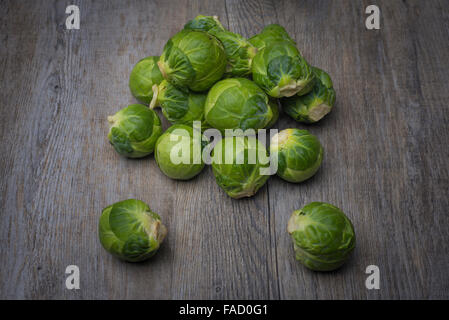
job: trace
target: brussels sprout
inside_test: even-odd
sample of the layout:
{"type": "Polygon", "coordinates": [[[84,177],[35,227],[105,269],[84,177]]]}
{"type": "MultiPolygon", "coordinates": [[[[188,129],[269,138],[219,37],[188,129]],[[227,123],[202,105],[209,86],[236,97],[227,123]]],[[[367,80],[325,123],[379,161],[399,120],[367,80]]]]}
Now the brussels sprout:
{"type": "Polygon", "coordinates": [[[165,117],[173,124],[183,124],[192,125],[192,121],[202,121],[204,125],[204,108],[206,97],[206,93],[196,93],[186,89],[179,89],[165,80],[164,80],[158,85],[153,86],[153,90],[154,94],[150,106],[151,109],[160,106],[165,117]]]}
{"type": "Polygon", "coordinates": [[[253,78],[254,82],[260,86],[268,94],[273,97],[288,97],[299,93],[303,94],[311,90],[312,86],[309,82],[313,82],[314,76],[311,68],[293,44],[287,41],[277,41],[272,43],[258,52],[253,60],[252,66],[253,78]]]}
{"type": "Polygon", "coordinates": [[[206,16],[200,15],[190,21],[185,25],[184,29],[197,30],[205,31],[214,36],[222,43],[227,59],[227,64],[225,72],[226,77],[248,76],[251,72],[251,66],[252,60],[257,51],[255,47],[240,35],[226,30],[219,21],[217,16],[206,16]]]}
{"type": "Polygon", "coordinates": [[[295,96],[282,99],[281,102],[283,109],[286,113],[294,119],[299,122],[313,123],[318,121],[331,111],[336,99],[335,91],[332,87],[332,81],[327,73],[317,68],[313,67],[313,69],[315,76],[314,86],[311,92],[302,96],[295,96]]]}
{"type": "Polygon", "coordinates": [[[251,197],[263,186],[270,176],[261,174],[261,169],[269,167],[269,162],[262,163],[264,157],[268,157],[267,151],[261,142],[254,136],[228,136],[217,142],[212,152],[212,165],[213,171],[217,184],[231,197],[236,199],[244,197],[251,197]]]}
{"type": "Polygon", "coordinates": [[[134,67],[131,72],[129,80],[129,85],[132,95],[142,103],[149,104],[152,98],[153,94],[152,89],[153,85],[158,85],[164,79],[157,65],[159,58],[158,56],[150,56],[139,61],[134,67]]]}
{"type": "Polygon", "coordinates": [[[200,31],[204,31],[207,32],[212,29],[225,31],[225,29],[219,21],[217,16],[210,16],[198,15],[197,17],[191,20],[185,24],[184,29],[200,31]]]}
{"type": "Polygon", "coordinates": [[[132,104],[116,113],[114,116],[108,116],[108,120],[111,125],[108,136],[110,142],[118,153],[130,158],[138,158],[146,156],[150,154],[154,151],[155,145],[158,138],[162,133],[161,122],[156,112],[141,104],[132,104]]]}
{"type": "Polygon", "coordinates": [[[312,202],[301,209],[294,211],[289,220],[287,229],[293,240],[296,259],[309,268],[316,271],[330,271],[339,268],[347,259],[355,246],[355,235],[352,223],[340,209],[330,204],[319,202],[312,202]]]}
{"type": "Polygon", "coordinates": [[[273,158],[273,160],[278,159],[278,168],[277,175],[287,181],[296,183],[301,182],[313,176],[318,170],[321,164],[323,156],[323,149],[317,137],[311,134],[307,130],[291,129],[286,129],[281,131],[272,138],[270,146],[270,153],[273,158]]]}
{"type": "Polygon", "coordinates": [[[195,139],[194,130],[191,126],[180,124],[176,124],[167,129],[157,140],[155,154],[155,159],[159,167],[164,174],[173,179],[184,180],[190,179],[197,175],[201,172],[205,165],[202,159],[202,149],[204,145],[202,141],[202,136],[200,131],[199,134],[199,139],[195,139]]]}
{"type": "Polygon", "coordinates": [[[283,40],[291,42],[294,46],[296,44],[283,27],[277,24],[270,24],[265,27],[260,34],[258,34],[249,39],[248,41],[259,50],[263,49],[269,44],[276,41],[283,40]]]}
{"type": "Polygon", "coordinates": [[[269,105],[271,108],[272,113],[273,115],[271,119],[265,127],[267,129],[268,129],[274,126],[274,125],[277,121],[279,117],[279,110],[278,101],[274,99],[269,99],[269,105]]]}
{"type": "Polygon", "coordinates": [[[269,123],[273,116],[272,110],[269,105],[269,100],[265,93],[253,82],[244,78],[229,78],[217,82],[210,90],[207,96],[205,106],[205,114],[206,122],[213,127],[224,132],[225,129],[259,129],[263,128],[269,123]]]}
{"type": "Polygon", "coordinates": [[[171,38],[165,46],[162,54],[158,63],[159,68],[164,78],[174,85],[181,88],[188,88],[194,91],[204,91],[208,89],[223,76],[226,66],[226,56],[222,44],[214,36],[202,31],[185,30],[181,31],[171,38]]]}
{"type": "Polygon", "coordinates": [[[139,200],[133,199],[118,202],[103,209],[99,222],[99,236],[101,244],[108,252],[121,259],[131,262],[136,262],[143,261],[151,257],[156,253],[167,233],[167,229],[161,222],[159,215],[151,211],[148,205],[139,200]]]}
{"type": "Polygon", "coordinates": [[[225,72],[225,77],[232,77],[247,76],[251,74],[251,69],[252,61],[258,50],[244,38],[240,35],[227,31],[217,31],[215,28],[208,32],[217,37],[223,45],[227,59],[227,66],[225,72]]]}

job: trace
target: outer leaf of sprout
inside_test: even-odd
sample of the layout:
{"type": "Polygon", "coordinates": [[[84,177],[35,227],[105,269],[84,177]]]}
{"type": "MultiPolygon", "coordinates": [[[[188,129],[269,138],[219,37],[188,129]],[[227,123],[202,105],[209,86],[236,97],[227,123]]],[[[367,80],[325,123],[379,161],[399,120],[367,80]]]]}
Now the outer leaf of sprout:
{"type": "Polygon", "coordinates": [[[222,25],[217,16],[209,16],[199,15],[185,24],[184,29],[194,30],[199,31],[203,31],[207,32],[212,29],[220,30],[225,31],[225,29],[222,25]]]}
{"type": "Polygon", "coordinates": [[[271,43],[281,40],[282,41],[286,41],[291,42],[295,47],[296,44],[283,27],[277,24],[272,24],[265,27],[260,34],[254,36],[248,40],[251,44],[255,46],[259,50],[261,50],[271,43]]]}

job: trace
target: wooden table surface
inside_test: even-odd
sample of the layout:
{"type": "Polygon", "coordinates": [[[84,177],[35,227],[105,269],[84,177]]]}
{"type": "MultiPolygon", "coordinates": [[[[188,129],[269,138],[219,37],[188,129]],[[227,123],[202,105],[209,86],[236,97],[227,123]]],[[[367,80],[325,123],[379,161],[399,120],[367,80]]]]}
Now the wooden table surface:
{"type": "Polygon", "coordinates": [[[167,1],[0,1],[0,298],[65,299],[369,299],[449,298],[449,114],[449,5],[447,1],[167,1]],[[252,199],[232,200],[218,187],[209,167],[191,182],[173,181],[162,174],[152,156],[139,160],[120,158],[107,141],[107,116],[136,101],[129,92],[128,78],[133,65],[144,56],[160,54],[165,42],[197,14],[218,15],[226,27],[247,37],[259,32],[266,24],[279,23],[290,33],[309,62],[328,71],[333,79],[337,97],[335,108],[324,120],[314,125],[297,124],[283,113],[277,127],[281,129],[292,127],[306,128],[319,137],[325,149],[323,165],[315,177],[301,184],[290,184],[274,176],[252,199]],[[327,201],[343,209],[353,222],[357,236],[357,247],[352,257],[342,269],[329,273],[312,273],[296,261],[286,225],[291,212],[312,201],[327,201]],[[168,237],[155,257],[144,264],[122,263],[104,251],[98,240],[98,219],[104,206],[128,198],[140,198],[162,217],[169,230],[168,237]],[[381,30],[367,30],[365,8],[373,2],[381,9],[381,30]],[[80,30],[65,30],[66,6],[77,3],[81,13],[80,30]],[[367,265],[378,265],[380,272],[380,290],[368,290],[365,286],[367,265]],[[65,285],[67,265],[78,265],[80,272],[80,290],[68,290],[65,285]]]}

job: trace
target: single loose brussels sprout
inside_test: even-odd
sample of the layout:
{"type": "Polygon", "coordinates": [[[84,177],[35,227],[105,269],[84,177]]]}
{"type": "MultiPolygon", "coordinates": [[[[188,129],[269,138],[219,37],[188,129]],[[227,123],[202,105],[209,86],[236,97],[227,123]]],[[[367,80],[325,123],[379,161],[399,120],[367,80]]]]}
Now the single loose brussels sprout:
{"type": "Polygon", "coordinates": [[[258,34],[249,39],[248,41],[259,50],[265,48],[269,44],[281,40],[290,41],[293,45],[297,45],[296,44],[283,27],[277,24],[270,24],[265,27],[260,34],[258,34]]]}
{"type": "Polygon", "coordinates": [[[193,92],[187,89],[180,89],[165,80],[163,80],[158,87],[156,84],[153,88],[153,98],[150,104],[151,109],[160,106],[165,117],[173,124],[183,124],[192,125],[193,121],[201,121],[204,125],[204,109],[206,97],[206,93],[199,93],[193,92]]]}
{"type": "Polygon", "coordinates": [[[151,56],[143,59],[138,62],[134,67],[131,72],[129,80],[129,85],[132,95],[142,103],[149,104],[152,98],[153,94],[152,89],[153,85],[158,85],[164,79],[159,69],[157,63],[160,57],[156,56],[151,56]]]}
{"type": "Polygon", "coordinates": [[[210,90],[207,96],[205,107],[205,114],[206,122],[211,126],[224,132],[225,129],[259,129],[263,128],[269,123],[273,116],[272,110],[269,105],[269,100],[266,94],[253,81],[243,78],[229,78],[217,82],[210,90]]]}
{"type": "Polygon", "coordinates": [[[269,106],[271,107],[272,113],[273,115],[271,119],[265,127],[267,129],[268,129],[274,126],[274,125],[277,121],[279,117],[279,110],[278,101],[274,99],[269,99],[269,106]]]}
{"type": "Polygon", "coordinates": [[[226,66],[226,56],[221,42],[207,32],[190,30],[184,29],[171,38],[165,46],[162,54],[158,63],[159,68],[164,78],[174,85],[181,88],[188,88],[194,91],[204,91],[208,89],[223,76],[226,66]]]}
{"type": "Polygon", "coordinates": [[[156,253],[167,233],[167,229],[161,222],[159,215],[151,211],[148,205],[139,200],[133,199],[118,202],[103,209],[99,224],[99,236],[101,244],[108,252],[121,259],[131,262],[136,262],[143,261],[151,257],[156,253]]]}
{"type": "Polygon", "coordinates": [[[225,31],[225,29],[219,21],[217,16],[210,16],[198,15],[198,16],[191,20],[185,24],[184,29],[194,30],[199,31],[203,31],[207,32],[212,29],[225,31]]]}
{"type": "Polygon", "coordinates": [[[331,79],[327,73],[317,68],[313,67],[313,69],[315,76],[315,84],[311,92],[305,95],[286,98],[282,99],[281,102],[283,109],[286,113],[298,122],[313,123],[318,121],[331,111],[336,99],[335,91],[332,87],[332,83],[331,79]]]}
{"type": "Polygon", "coordinates": [[[288,97],[297,94],[304,94],[312,89],[311,81],[313,83],[314,75],[311,68],[305,59],[300,54],[295,45],[288,41],[277,41],[271,43],[266,47],[257,53],[253,60],[252,67],[252,74],[254,82],[264,89],[267,94],[273,97],[288,97]]]}
{"type": "Polygon", "coordinates": [[[141,104],[132,104],[116,113],[114,116],[108,116],[108,120],[111,125],[108,136],[110,142],[118,153],[130,158],[140,158],[151,154],[154,150],[157,139],[162,133],[161,122],[156,112],[141,104]]]}
{"type": "Polygon", "coordinates": [[[198,140],[194,134],[195,130],[190,126],[181,124],[177,124],[168,128],[157,140],[155,152],[155,159],[159,167],[164,174],[173,179],[184,180],[190,179],[197,175],[201,172],[205,165],[202,158],[202,151],[204,144],[202,140],[202,136],[200,130],[198,133],[198,140]]]}
{"type": "Polygon", "coordinates": [[[278,159],[278,168],[277,175],[287,181],[296,183],[301,182],[313,176],[318,170],[321,164],[323,156],[323,149],[317,137],[311,134],[307,130],[293,129],[286,129],[281,131],[272,138],[270,146],[270,153],[273,160],[278,159]]]}
{"type": "Polygon", "coordinates": [[[236,199],[244,197],[251,197],[263,186],[270,176],[260,170],[264,168],[267,169],[269,165],[267,150],[259,140],[254,136],[229,136],[218,141],[213,150],[212,155],[212,165],[213,171],[217,184],[231,197],[236,199]],[[267,161],[263,160],[267,157],[267,161]]]}
{"type": "Polygon", "coordinates": [[[309,268],[316,271],[330,271],[339,268],[347,259],[355,246],[355,235],[352,223],[340,209],[330,204],[319,202],[312,202],[301,209],[294,211],[289,220],[287,229],[293,240],[296,259],[309,268]]]}

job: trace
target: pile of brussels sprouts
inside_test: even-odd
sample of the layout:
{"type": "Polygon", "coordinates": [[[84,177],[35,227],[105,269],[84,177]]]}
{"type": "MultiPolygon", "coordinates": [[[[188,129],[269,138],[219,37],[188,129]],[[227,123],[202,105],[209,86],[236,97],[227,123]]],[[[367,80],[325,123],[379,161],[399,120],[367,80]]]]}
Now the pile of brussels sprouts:
{"type": "MultiPolygon", "coordinates": [[[[282,130],[271,138],[269,150],[253,135],[226,135],[212,146],[203,131],[212,127],[222,133],[232,130],[267,129],[274,125],[279,115],[279,102],[283,111],[298,122],[315,123],[331,111],[335,101],[335,93],[331,79],[326,72],[309,64],[297,49],[296,44],[283,27],[275,24],[266,26],[261,33],[247,39],[224,28],[217,17],[199,15],[187,23],[181,31],[168,40],[160,57],[154,56],[144,58],[135,65],[130,75],[129,84],[132,95],[142,104],[132,104],[109,117],[110,127],[108,139],[118,153],[129,158],[141,158],[153,153],[158,166],[165,175],[173,179],[188,180],[199,174],[206,165],[201,154],[209,147],[212,169],[217,183],[231,198],[251,197],[268,181],[269,175],[260,173],[269,166],[269,159],[277,161],[277,175],[286,181],[298,183],[310,178],[319,170],[323,157],[323,148],[318,138],[307,131],[294,128],[282,130]],[[173,125],[164,132],[158,114],[153,110],[160,106],[163,116],[173,125]],[[250,161],[248,155],[255,151],[256,157],[250,161]],[[201,132],[193,123],[201,123],[201,132]],[[179,155],[175,162],[172,154],[179,155]]],[[[311,270],[328,271],[340,267],[355,247],[355,235],[351,222],[341,210],[329,204],[314,202],[292,213],[287,229],[293,240],[296,258],[311,270]]],[[[140,200],[130,199],[113,204],[104,209],[101,216],[99,230],[100,240],[105,249],[120,258],[132,262],[145,260],[155,254],[167,232],[159,216],[140,200]]]]}

